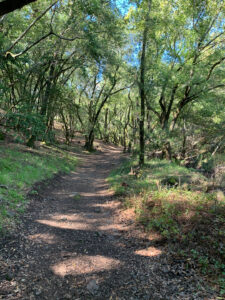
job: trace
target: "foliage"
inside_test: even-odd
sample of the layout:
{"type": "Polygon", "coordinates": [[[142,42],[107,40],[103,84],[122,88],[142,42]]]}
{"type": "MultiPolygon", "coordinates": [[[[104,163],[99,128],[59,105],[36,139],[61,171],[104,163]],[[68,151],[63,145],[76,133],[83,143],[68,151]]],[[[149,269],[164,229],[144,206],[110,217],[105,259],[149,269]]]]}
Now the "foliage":
{"type": "Polygon", "coordinates": [[[1,21],[0,65],[1,107],[16,120],[23,113],[22,129],[28,136],[32,130],[38,138],[48,138],[43,133],[42,121],[46,127],[45,132],[51,132],[55,119],[63,121],[67,143],[71,141],[76,131],[82,132],[87,141],[87,148],[93,148],[93,141],[96,137],[124,145],[124,151],[140,151],[145,146],[146,153],[162,151],[162,157],[182,160],[185,165],[200,167],[200,162],[208,156],[224,150],[224,99],[223,91],[224,53],[223,49],[224,31],[224,9],[219,0],[188,3],[182,0],[174,2],[169,1],[161,2],[157,0],[131,2],[130,9],[122,15],[114,2],[90,1],[82,2],[63,1],[54,6],[47,0],[41,4],[37,2],[12,13],[1,21]],[[144,28],[147,28],[145,35],[145,59],[141,62],[144,28]],[[137,147],[141,125],[143,130],[142,145],[137,147]],[[140,90],[144,98],[141,114],[140,90]]]}
{"type": "Polygon", "coordinates": [[[46,128],[43,116],[38,115],[40,114],[31,113],[15,112],[17,113],[11,112],[10,112],[6,114],[5,118],[7,127],[15,129],[20,132],[28,139],[32,136],[34,136],[36,141],[36,139],[38,139],[43,140],[46,134],[46,128]]]}

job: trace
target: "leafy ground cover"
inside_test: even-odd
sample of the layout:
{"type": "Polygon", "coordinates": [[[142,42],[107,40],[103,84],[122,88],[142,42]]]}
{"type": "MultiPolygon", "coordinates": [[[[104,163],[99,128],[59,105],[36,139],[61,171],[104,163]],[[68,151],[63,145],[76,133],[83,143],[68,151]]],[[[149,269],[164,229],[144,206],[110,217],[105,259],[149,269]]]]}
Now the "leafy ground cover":
{"type": "Polygon", "coordinates": [[[225,204],[223,192],[218,190],[207,194],[207,189],[209,182],[207,178],[195,170],[183,167],[165,160],[153,160],[147,161],[145,166],[141,169],[138,168],[136,159],[132,158],[127,160],[119,169],[113,171],[108,179],[112,187],[123,202],[124,207],[133,207],[135,211],[137,223],[143,225],[145,230],[156,231],[161,234],[162,238],[166,241],[166,246],[173,256],[184,259],[187,268],[194,268],[198,270],[219,289],[221,294],[225,295],[225,251],[224,247],[225,233],[225,204]]]}
{"type": "MultiPolygon", "coordinates": [[[[10,144],[2,142],[0,145],[0,218],[0,232],[4,231],[14,225],[20,213],[24,212],[26,205],[26,195],[34,183],[51,177],[59,171],[68,172],[75,168],[77,161],[74,155],[70,152],[58,147],[45,145],[37,150],[28,148],[22,145],[10,144]]],[[[35,194],[35,189],[30,192],[35,194]]]]}

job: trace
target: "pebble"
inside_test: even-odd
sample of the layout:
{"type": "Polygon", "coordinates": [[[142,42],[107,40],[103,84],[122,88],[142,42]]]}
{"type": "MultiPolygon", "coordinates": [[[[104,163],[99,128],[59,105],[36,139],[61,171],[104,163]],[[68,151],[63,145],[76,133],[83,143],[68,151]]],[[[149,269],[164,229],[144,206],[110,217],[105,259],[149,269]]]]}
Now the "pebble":
{"type": "Polygon", "coordinates": [[[40,289],[35,291],[35,295],[38,296],[42,293],[42,290],[40,289]]]}
{"type": "Polygon", "coordinates": [[[89,281],[89,283],[87,285],[87,289],[90,293],[95,294],[97,291],[99,287],[96,281],[97,280],[92,279],[94,280],[89,281]]]}

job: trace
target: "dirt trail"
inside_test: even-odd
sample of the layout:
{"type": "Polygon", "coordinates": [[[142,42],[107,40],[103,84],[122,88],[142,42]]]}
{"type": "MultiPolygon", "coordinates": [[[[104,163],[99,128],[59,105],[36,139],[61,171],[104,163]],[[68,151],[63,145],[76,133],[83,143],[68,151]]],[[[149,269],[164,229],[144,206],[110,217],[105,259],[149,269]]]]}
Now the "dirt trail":
{"type": "Polygon", "coordinates": [[[122,155],[119,148],[105,145],[103,152],[90,155],[80,155],[82,162],[75,172],[65,176],[58,176],[45,187],[41,186],[39,190],[39,195],[34,195],[32,203],[24,216],[18,232],[4,240],[0,252],[1,271],[0,276],[0,299],[54,299],[144,299],[215,299],[203,286],[193,271],[187,272],[184,268],[182,261],[173,262],[169,264],[165,250],[156,245],[155,241],[133,232],[127,222],[122,222],[118,216],[118,204],[113,198],[113,193],[109,190],[105,179],[111,170],[121,162],[122,155]]]}

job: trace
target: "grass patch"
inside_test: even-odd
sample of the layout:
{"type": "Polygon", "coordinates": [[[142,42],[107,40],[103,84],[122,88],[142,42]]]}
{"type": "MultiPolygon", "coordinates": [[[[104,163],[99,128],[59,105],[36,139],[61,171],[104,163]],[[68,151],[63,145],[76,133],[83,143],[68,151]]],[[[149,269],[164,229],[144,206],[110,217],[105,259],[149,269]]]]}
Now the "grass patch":
{"type": "MultiPolygon", "coordinates": [[[[26,194],[28,190],[35,182],[50,178],[59,171],[68,172],[74,169],[77,163],[77,159],[70,153],[61,149],[58,149],[54,147],[46,146],[38,150],[32,150],[21,145],[9,144],[11,145],[4,144],[0,144],[0,231],[6,230],[8,228],[14,223],[20,213],[24,212],[26,201],[26,194]]],[[[33,194],[38,193],[34,189],[33,194]]]]}
{"type": "Polygon", "coordinates": [[[225,204],[224,197],[222,192],[206,193],[208,182],[207,178],[197,171],[183,167],[165,160],[155,160],[147,161],[145,166],[141,170],[137,166],[137,161],[134,159],[129,159],[119,168],[111,173],[108,179],[116,194],[120,195],[125,207],[133,207],[135,210],[137,222],[142,224],[146,230],[151,230],[159,232],[163,238],[167,239],[167,245],[173,255],[180,256],[187,261],[187,266],[193,265],[202,273],[219,286],[221,294],[225,294],[225,250],[224,246],[225,236],[225,204]]]}
{"type": "Polygon", "coordinates": [[[75,200],[80,200],[81,196],[79,193],[73,196],[74,201],[75,200]]]}

